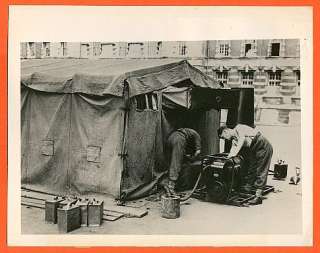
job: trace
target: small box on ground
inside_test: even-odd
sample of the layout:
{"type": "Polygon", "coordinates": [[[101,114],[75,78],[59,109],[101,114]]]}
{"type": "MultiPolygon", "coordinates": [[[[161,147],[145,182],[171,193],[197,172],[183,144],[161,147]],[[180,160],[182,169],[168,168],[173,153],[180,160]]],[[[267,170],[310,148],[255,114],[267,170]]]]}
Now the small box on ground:
{"type": "Polygon", "coordinates": [[[88,209],[88,225],[91,226],[99,226],[102,224],[103,214],[103,201],[101,201],[93,199],[93,200],[89,202],[88,209]]]}
{"type": "Polygon", "coordinates": [[[64,200],[62,197],[59,197],[57,196],[45,201],[45,222],[47,223],[56,224],[57,222],[57,209],[60,205],[60,202],[64,200]]]}
{"type": "Polygon", "coordinates": [[[279,180],[285,180],[285,179],[287,176],[288,164],[283,163],[279,164],[279,163],[274,165],[274,179],[279,180]]]}
{"type": "Polygon", "coordinates": [[[69,204],[57,209],[57,220],[59,232],[66,233],[67,233],[76,229],[80,227],[80,207],[74,204],[69,204]]]}

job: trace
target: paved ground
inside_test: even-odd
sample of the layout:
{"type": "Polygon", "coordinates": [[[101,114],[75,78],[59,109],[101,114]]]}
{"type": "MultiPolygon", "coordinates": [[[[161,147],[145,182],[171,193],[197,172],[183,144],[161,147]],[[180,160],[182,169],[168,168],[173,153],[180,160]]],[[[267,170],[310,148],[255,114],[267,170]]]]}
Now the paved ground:
{"type": "MultiPolygon", "coordinates": [[[[275,181],[270,177],[268,183],[275,186],[276,189],[282,192],[270,193],[267,200],[264,201],[263,205],[247,207],[236,207],[203,202],[195,199],[190,199],[187,205],[181,205],[181,218],[173,220],[168,220],[160,217],[159,202],[150,202],[143,200],[132,204],[138,206],[143,205],[144,209],[148,208],[149,214],[142,218],[123,218],[117,221],[111,222],[104,222],[103,226],[96,228],[81,228],[70,233],[77,234],[99,233],[106,234],[206,234],[294,234],[301,233],[302,229],[302,206],[301,185],[296,186],[288,184],[288,179],[285,181],[275,181]]],[[[289,162],[289,175],[294,174],[294,170],[295,166],[300,166],[300,127],[291,128],[285,127],[263,126],[265,127],[259,127],[274,145],[274,162],[279,157],[289,162]]],[[[44,210],[22,207],[22,233],[27,234],[51,234],[58,233],[57,226],[44,223],[44,210]]],[[[112,200],[106,198],[106,205],[115,205],[112,200]]]]}

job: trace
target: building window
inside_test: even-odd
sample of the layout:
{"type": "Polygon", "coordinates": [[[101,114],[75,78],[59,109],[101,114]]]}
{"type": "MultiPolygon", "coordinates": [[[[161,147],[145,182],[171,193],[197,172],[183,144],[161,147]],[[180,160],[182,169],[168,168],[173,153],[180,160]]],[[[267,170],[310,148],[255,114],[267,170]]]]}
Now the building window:
{"type": "Polygon", "coordinates": [[[217,81],[220,83],[220,82],[224,84],[227,84],[228,78],[228,72],[226,71],[222,71],[224,72],[216,72],[217,81]]]}
{"type": "Polygon", "coordinates": [[[219,47],[219,54],[223,56],[229,56],[229,44],[220,44],[219,47]]]}
{"type": "Polygon", "coordinates": [[[101,54],[101,43],[94,42],[93,45],[93,55],[96,56],[100,56],[101,54]]]}
{"type": "Polygon", "coordinates": [[[63,56],[67,56],[67,42],[60,42],[61,55],[63,56]]]}
{"type": "Polygon", "coordinates": [[[162,47],[162,42],[160,41],[161,42],[157,42],[156,53],[156,54],[160,54],[160,51],[162,47]]]}
{"type": "Polygon", "coordinates": [[[277,72],[269,72],[269,82],[268,80],[269,86],[280,86],[281,80],[281,72],[279,71],[275,71],[277,72]]]}
{"type": "Polygon", "coordinates": [[[46,57],[50,56],[50,43],[48,42],[43,42],[43,46],[44,54],[46,57]]]}
{"type": "Polygon", "coordinates": [[[80,50],[81,57],[89,57],[90,55],[90,44],[88,43],[81,43],[80,50]]]}
{"type": "Polygon", "coordinates": [[[140,42],[135,42],[131,43],[128,43],[128,56],[131,57],[142,57],[144,54],[144,43],[140,42]]]}
{"type": "Polygon", "coordinates": [[[150,110],[157,111],[158,109],[158,101],[157,94],[153,93],[147,93],[149,94],[144,94],[136,96],[136,106],[137,110],[142,111],[146,110],[150,110]]]}
{"type": "Polygon", "coordinates": [[[256,40],[246,40],[242,42],[241,47],[241,56],[244,57],[255,57],[257,54],[257,44],[256,40]]]}
{"type": "Polygon", "coordinates": [[[271,56],[280,56],[280,43],[271,43],[271,56]]]}
{"type": "Polygon", "coordinates": [[[285,54],[285,40],[271,40],[269,41],[268,50],[268,56],[275,57],[279,57],[279,56],[283,57],[285,54]]]}
{"type": "Polygon", "coordinates": [[[117,48],[115,43],[101,43],[100,48],[100,56],[103,58],[112,58],[116,56],[117,54],[117,48]]]}
{"type": "Polygon", "coordinates": [[[299,87],[300,85],[300,71],[296,71],[296,82],[299,87]]]}
{"type": "Polygon", "coordinates": [[[248,71],[250,72],[242,72],[242,85],[253,85],[254,73],[253,71],[248,71]]]}
{"type": "Polygon", "coordinates": [[[186,42],[179,42],[179,55],[184,56],[187,54],[187,47],[185,43],[186,42]]]}
{"type": "Polygon", "coordinates": [[[216,48],[216,56],[221,57],[230,56],[231,54],[231,48],[230,41],[217,41],[216,48]]]}
{"type": "Polygon", "coordinates": [[[28,56],[31,57],[35,57],[35,43],[33,42],[29,42],[28,45],[28,56]]]}

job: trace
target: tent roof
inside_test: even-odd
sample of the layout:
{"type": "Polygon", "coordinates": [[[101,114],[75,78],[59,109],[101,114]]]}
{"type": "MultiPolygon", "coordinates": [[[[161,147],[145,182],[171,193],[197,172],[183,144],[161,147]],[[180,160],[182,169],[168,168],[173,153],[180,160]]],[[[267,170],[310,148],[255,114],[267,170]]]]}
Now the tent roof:
{"type": "Polygon", "coordinates": [[[123,96],[124,80],[129,84],[129,92],[130,96],[134,96],[150,92],[155,90],[159,90],[186,80],[190,80],[195,86],[206,88],[218,89],[219,85],[216,81],[191,65],[185,60],[180,61],[169,59],[133,59],[129,60],[121,59],[97,59],[93,60],[89,59],[34,59],[22,61],[21,66],[21,81],[23,85],[35,90],[50,92],[67,93],[82,93],[102,96],[108,94],[119,96],[123,96]]]}

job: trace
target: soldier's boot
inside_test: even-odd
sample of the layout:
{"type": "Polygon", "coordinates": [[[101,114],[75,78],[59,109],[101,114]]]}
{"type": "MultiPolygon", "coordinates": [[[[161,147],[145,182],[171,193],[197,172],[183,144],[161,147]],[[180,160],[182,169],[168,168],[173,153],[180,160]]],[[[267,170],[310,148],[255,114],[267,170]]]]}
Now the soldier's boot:
{"type": "Polygon", "coordinates": [[[178,195],[175,190],[176,186],[176,182],[173,180],[169,180],[168,184],[168,188],[170,195],[170,196],[174,197],[178,196],[178,195]]]}

